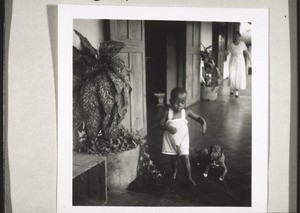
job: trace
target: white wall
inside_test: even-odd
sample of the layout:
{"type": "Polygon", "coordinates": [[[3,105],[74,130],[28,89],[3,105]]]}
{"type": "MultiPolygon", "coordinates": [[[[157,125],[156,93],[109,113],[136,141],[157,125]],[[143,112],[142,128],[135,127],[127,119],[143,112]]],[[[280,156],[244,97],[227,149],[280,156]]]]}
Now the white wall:
{"type": "Polygon", "coordinates": [[[241,40],[242,40],[247,44],[251,44],[251,31],[252,25],[248,23],[241,23],[240,28],[240,32],[242,37],[241,40]]]}
{"type": "MultiPolygon", "coordinates": [[[[8,61],[8,103],[9,109],[8,114],[7,133],[9,165],[11,182],[11,200],[14,213],[56,213],[56,171],[57,153],[56,120],[57,44],[56,8],[52,6],[59,3],[80,4],[111,4],[134,5],[146,5],[137,0],[123,1],[115,0],[105,1],[67,0],[50,0],[38,1],[34,0],[18,1],[13,1],[12,20],[10,34],[10,40],[5,42],[9,44],[8,61]]],[[[267,0],[263,1],[257,0],[248,1],[230,0],[216,0],[212,1],[202,0],[187,1],[175,0],[147,0],[148,5],[172,6],[215,7],[232,7],[269,8],[270,14],[270,110],[270,129],[269,198],[269,212],[288,212],[289,206],[289,156],[290,144],[290,121],[290,106],[291,101],[290,84],[291,75],[290,71],[289,32],[288,0],[267,0]],[[281,79],[285,79],[284,85],[281,79]]],[[[294,83],[296,78],[291,79],[294,83]]],[[[10,26],[6,25],[6,29],[10,26]]]]}
{"type": "MultiPolygon", "coordinates": [[[[201,43],[206,47],[212,45],[212,22],[201,22],[201,30],[200,35],[201,43]]],[[[200,76],[202,76],[202,69],[204,66],[204,64],[201,60],[200,69],[200,76]]],[[[203,50],[204,49],[201,44],[201,50],[203,50]]]]}
{"type": "MultiPolygon", "coordinates": [[[[88,20],[80,19],[82,20],[75,19],[73,23],[73,28],[79,32],[88,39],[94,48],[98,49],[99,45],[105,40],[104,25],[104,21],[102,20],[88,20]]],[[[73,35],[73,45],[79,49],[81,48],[80,41],[78,37],[74,32],[73,35]]]]}
{"type": "MultiPolygon", "coordinates": [[[[200,37],[201,39],[201,43],[206,47],[210,45],[212,45],[212,22],[201,22],[201,33],[200,37]]],[[[203,49],[202,47],[201,45],[201,49],[203,49]]]]}

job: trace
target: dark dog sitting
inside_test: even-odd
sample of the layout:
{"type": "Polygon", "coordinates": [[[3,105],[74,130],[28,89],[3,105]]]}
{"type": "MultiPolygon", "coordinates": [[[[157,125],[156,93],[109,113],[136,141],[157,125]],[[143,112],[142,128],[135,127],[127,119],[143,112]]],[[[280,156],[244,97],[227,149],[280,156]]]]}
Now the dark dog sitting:
{"type": "Polygon", "coordinates": [[[227,168],[225,164],[225,157],[223,148],[222,148],[218,145],[213,145],[208,149],[206,148],[198,152],[197,160],[197,164],[200,165],[200,164],[204,164],[205,168],[203,175],[205,178],[206,176],[207,178],[210,167],[219,167],[222,169],[222,173],[220,177],[219,178],[220,181],[223,181],[225,176],[227,172],[227,168]]]}

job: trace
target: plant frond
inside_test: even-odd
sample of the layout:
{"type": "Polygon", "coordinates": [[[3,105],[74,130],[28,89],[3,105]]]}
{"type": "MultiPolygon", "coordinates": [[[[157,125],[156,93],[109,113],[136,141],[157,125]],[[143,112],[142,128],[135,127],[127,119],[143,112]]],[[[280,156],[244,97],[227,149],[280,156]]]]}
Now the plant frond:
{"type": "Polygon", "coordinates": [[[211,48],[213,46],[211,45],[205,48],[205,50],[207,50],[211,48]]]}
{"type": "Polygon", "coordinates": [[[80,33],[76,30],[74,29],[75,34],[78,36],[81,42],[81,44],[86,51],[92,55],[96,57],[98,53],[97,51],[91,44],[86,37],[85,37],[80,33]]]}
{"type": "MultiPolygon", "coordinates": [[[[74,113],[76,113],[76,123],[85,122],[88,140],[92,146],[88,148],[89,152],[94,153],[98,150],[96,143],[99,138],[98,135],[101,130],[108,139],[111,132],[124,118],[128,107],[131,89],[127,67],[125,65],[124,61],[116,55],[125,47],[124,43],[116,41],[107,41],[102,43],[99,48],[99,52],[94,48],[85,37],[81,35],[78,31],[74,30],[79,37],[83,47],[83,50],[79,50],[75,47],[73,47],[73,76],[74,96],[76,100],[74,106],[74,113]]],[[[101,145],[101,152],[113,151],[118,150],[113,143],[115,142],[110,140],[109,141],[105,141],[106,147],[101,145]]],[[[123,141],[122,150],[136,147],[136,143],[134,142],[129,146],[125,146],[125,141],[123,141]]]]}
{"type": "Polygon", "coordinates": [[[98,121],[101,121],[103,116],[102,112],[100,112],[100,108],[97,95],[97,85],[92,81],[86,81],[82,86],[80,92],[80,104],[82,108],[82,112],[83,120],[86,124],[87,133],[89,140],[91,140],[95,138],[98,132],[101,128],[101,123],[98,121]]]}
{"type": "Polygon", "coordinates": [[[111,40],[109,41],[104,41],[104,42],[100,44],[99,53],[100,56],[103,55],[107,56],[112,57],[118,54],[125,46],[126,45],[122,42],[111,40]]]}
{"type": "Polygon", "coordinates": [[[94,77],[99,73],[102,71],[103,71],[104,68],[101,63],[94,63],[94,64],[87,66],[84,67],[83,72],[83,78],[86,79],[90,79],[94,77]]]}

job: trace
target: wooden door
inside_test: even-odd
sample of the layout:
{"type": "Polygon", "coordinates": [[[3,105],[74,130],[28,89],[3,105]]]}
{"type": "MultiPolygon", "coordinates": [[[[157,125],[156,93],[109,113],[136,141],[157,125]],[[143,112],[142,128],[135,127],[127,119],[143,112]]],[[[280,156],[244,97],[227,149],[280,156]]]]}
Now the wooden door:
{"type": "Polygon", "coordinates": [[[123,121],[122,120],[123,125],[133,131],[139,131],[142,137],[145,137],[147,133],[146,103],[146,96],[145,67],[145,44],[144,25],[144,21],[136,20],[110,20],[110,39],[120,41],[126,44],[126,47],[118,54],[124,61],[130,72],[130,82],[132,87],[132,91],[130,97],[129,109],[123,121]]]}
{"type": "Polygon", "coordinates": [[[199,55],[200,47],[200,37],[201,23],[199,22],[187,22],[186,25],[186,58],[185,81],[185,87],[187,91],[187,106],[189,106],[195,103],[200,100],[200,59],[199,55]]]}
{"type": "Polygon", "coordinates": [[[224,63],[226,58],[225,51],[227,48],[227,36],[228,24],[224,23],[214,23],[213,26],[213,48],[216,59],[216,62],[217,66],[221,72],[222,74],[224,71],[224,63]]]}

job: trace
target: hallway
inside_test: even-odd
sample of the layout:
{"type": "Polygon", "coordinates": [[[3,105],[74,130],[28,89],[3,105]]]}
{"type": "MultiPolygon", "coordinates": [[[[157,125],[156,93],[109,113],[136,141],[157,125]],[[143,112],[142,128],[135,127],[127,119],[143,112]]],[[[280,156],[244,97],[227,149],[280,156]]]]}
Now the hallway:
{"type": "MultiPolygon", "coordinates": [[[[196,183],[195,187],[186,185],[184,171],[180,161],[178,165],[178,174],[176,180],[172,181],[167,176],[161,185],[141,184],[133,184],[128,190],[122,191],[109,191],[107,206],[251,206],[251,75],[247,75],[247,90],[240,92],[240,97],[237,99],[229,95],[229,90],[226,79],[223,83],[217,101],[212,102],[206,101],[202,101],[190,107],[191,110],[203,116],[207,122],[207,133],[203,135],[199,132],[200,125],[189,119],[190,143],[190,153],[192,172],[192,176],[196,183]],[[199,168],[193,160],[197,151],[203,148],[207,148],[215,144],[220,145],[225,151],[226,160],[225,160],[228,170],[224,182],[219,182],[212,169],[207,179],[204,178],[199,168]]],[[[158,169],[169,172],[170,168],[169,157],[161,154],[162,132],[157,125],[162,109],[157,108],[148,112],[149,122],[154,125],[148,129],[147,143],[149,147],[148,151],[154,163],[158,169]]]]}

